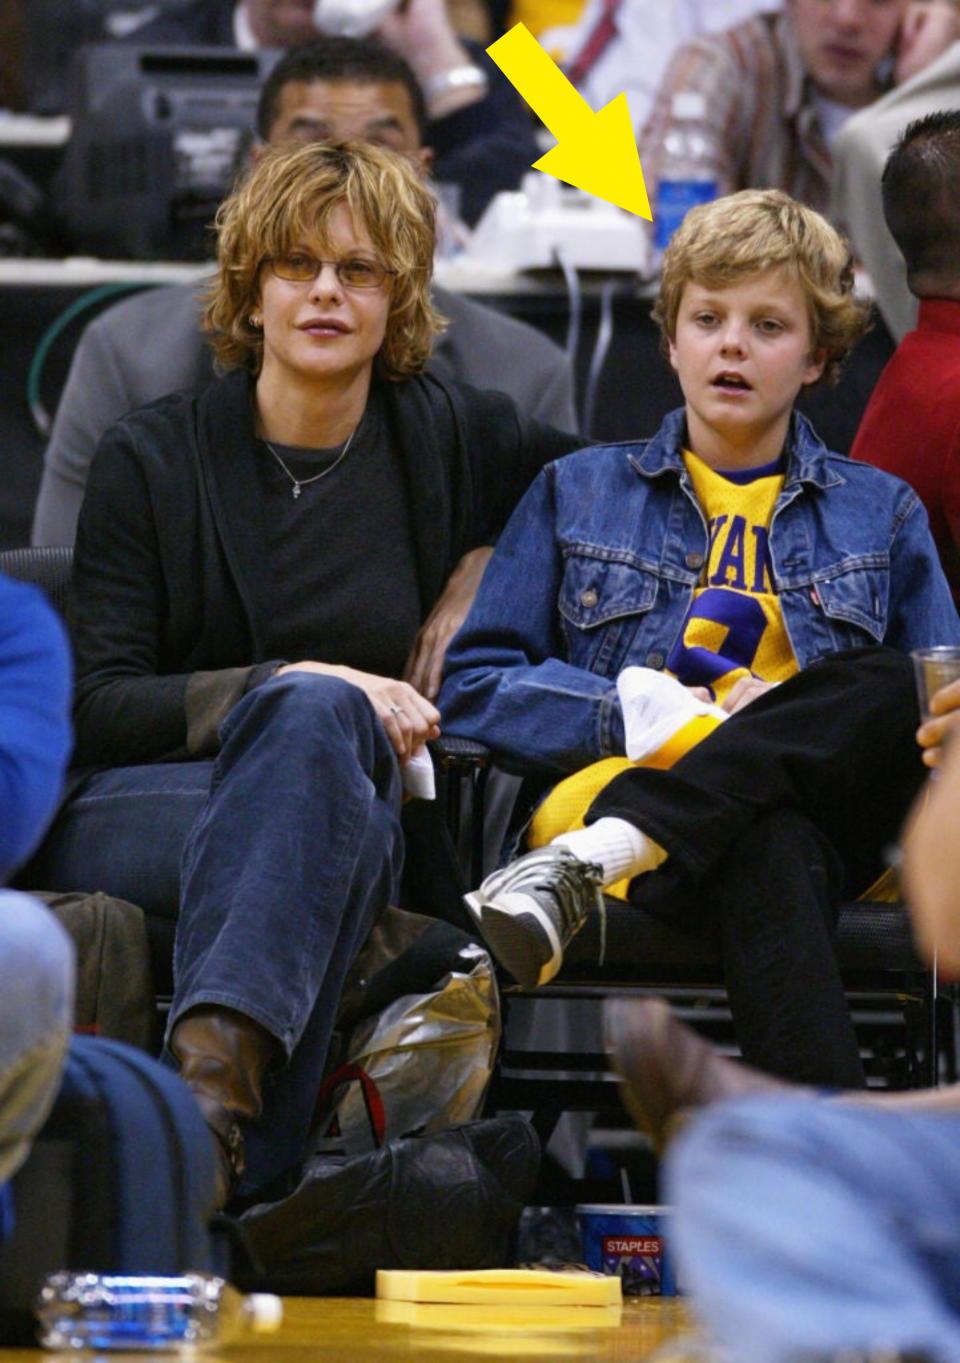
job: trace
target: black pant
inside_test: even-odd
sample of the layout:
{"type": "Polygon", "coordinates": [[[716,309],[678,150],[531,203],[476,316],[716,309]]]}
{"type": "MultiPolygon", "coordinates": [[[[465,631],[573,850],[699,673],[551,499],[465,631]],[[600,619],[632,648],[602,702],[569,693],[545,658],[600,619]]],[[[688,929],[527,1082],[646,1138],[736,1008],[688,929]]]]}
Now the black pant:
{"type": "Polygon", "coordinates": [[[896,651],[881,648],[843,652],[814,664],[729,719],[668,771],[637,767],[617,777],[592,804],[586,822],[613,815],[637,824],[671,854],[662,869],[635,881],[633,899],[679,926],[697,926],[718,935],[731,1007],[744,1057],[768,1070],[808,1082],[845,1086],[863,1085],[863,1075],[832,944],[840,900],[862,894],[883,867],[883,851],[895,842],[907,811],[926,774],[915,739],[918,711],[910,658],[896,651]]]}

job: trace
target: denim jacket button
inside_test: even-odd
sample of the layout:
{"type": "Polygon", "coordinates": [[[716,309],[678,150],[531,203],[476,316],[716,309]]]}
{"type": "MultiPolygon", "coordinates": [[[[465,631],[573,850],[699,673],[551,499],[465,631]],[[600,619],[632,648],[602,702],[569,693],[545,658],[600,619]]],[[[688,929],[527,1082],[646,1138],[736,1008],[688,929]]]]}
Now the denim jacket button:
{"type": "Polygon", "coordinates": [[[587,588],[581,593],[580,600],[582,606],[589,608],[596,606],[598,599],[598,594],[596,590],[592,588],[587,588]]]}
{"type": "Polygon", "coordinates": [[[698,552],[690,552],[685,557],[685,563],[688,568],[693,569],[698,569],[702,567],[704,562],[704,555],[698,552]]]}
{"type": "Polygon", "coordinates": [[[662,668],[665,660],[663,654],[656,652],[652,652],[645,658],[645,665],[651,668],[658,669],[662,668]]]}

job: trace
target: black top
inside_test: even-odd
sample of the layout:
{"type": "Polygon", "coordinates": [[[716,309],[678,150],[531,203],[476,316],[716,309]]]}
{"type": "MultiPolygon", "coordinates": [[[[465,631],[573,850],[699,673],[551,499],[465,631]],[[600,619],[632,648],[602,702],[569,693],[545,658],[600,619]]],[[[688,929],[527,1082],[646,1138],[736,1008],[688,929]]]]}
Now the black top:
{"type": "Polygon", "coordinates": [[[274,442],[273,448],[296,479],[308,479],[295,499],[293,484],[264,442],[259,442],[259,476],[262,487],[273,607],[264,639],[267,652],[293,661],[305,659],[342,664],[386,676],[400,676],[422,615],[412,544],[410,512],[399,455],[386,423],[381,395],[373,395],[342,459],[341,448],[308,451],[274,442]]]}
{"type": "MultiPolygon", "coordinates": [[[[125,416],[106,432],[93,462],[77,532],[70,613],[76,664],[76,763],[112,765],[207,756],[217,751],[219,723],[235,702],[283,661],[269,647],[274,608],[266,512],[258,470],[251,376],[237,370],[216,381],[200,394],[171,394],[125,416]]],[[[370,395],[379,404],[402,472],[421,621],[430,612],[458,560],[471,549],[495,541],[514,506],[543,464],[581,445],[583,440],[522,417],[506,397],[422,375],[396,384],[375,378],[370,395]]]]}

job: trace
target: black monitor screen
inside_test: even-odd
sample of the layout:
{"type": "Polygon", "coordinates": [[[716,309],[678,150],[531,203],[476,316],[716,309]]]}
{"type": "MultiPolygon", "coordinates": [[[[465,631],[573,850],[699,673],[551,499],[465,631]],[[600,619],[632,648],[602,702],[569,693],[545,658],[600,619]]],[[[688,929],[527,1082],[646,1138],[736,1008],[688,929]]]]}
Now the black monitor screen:
{"type": "Polygon", "coordinates": [[[140,259],[203,259],[211,253],[210,225],[217,206],[244,164],[252,137],[260,88],[279,53],[275,51],[244,52],[227,48],[139,47],[133,44],[96,43],[79,50],[73,66],[69,109],[74,127],[54,189],[58,209],[75,250],[96,255],[140,259]]]}

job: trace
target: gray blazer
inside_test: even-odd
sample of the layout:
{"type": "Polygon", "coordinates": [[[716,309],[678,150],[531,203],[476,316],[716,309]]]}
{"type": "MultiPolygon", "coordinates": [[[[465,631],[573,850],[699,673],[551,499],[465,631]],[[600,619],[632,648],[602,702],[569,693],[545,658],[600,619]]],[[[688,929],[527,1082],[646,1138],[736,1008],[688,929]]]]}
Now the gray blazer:
{"type": "MultiPolygon", "coordinates": [[[[200,329],[197,286],[191,284],[150,289],[111,307],[87,325],[75,351],[44,458],[42,477],[30,539],[36,545],[72,544],[90,464],[104,431],[127,412],[171,391],[203,389],[214,377],[212,358],[200,329]]],[[[462,296],[435,286],[433,300],[452,325],[439,337],[427,369],[443,380],[454,380],[507,393],[522,413],[569,432],[576,430],[572,368],[563,351],[535,328],[462,296]]]]}
{"type": "Polygon", "coordinates": [[[831,218],[848,233],[853,249],[868,271],[876,302],[893,339],[898,342],[916,326],[918,302],[907,286],[905,262],[886,224],[882,205],[881,176],[886,160],[897,138],[911,121],[943,109],[955,109],[960,99],[960,41],[955,41],[942,55],[905,82],[851,117],[839,132],[832,146],[834,173],[831,198],[831,218]]]}

